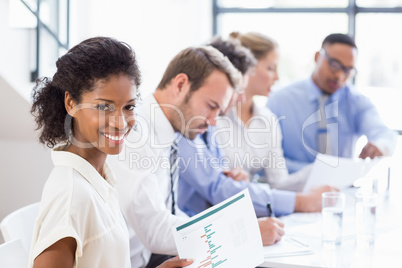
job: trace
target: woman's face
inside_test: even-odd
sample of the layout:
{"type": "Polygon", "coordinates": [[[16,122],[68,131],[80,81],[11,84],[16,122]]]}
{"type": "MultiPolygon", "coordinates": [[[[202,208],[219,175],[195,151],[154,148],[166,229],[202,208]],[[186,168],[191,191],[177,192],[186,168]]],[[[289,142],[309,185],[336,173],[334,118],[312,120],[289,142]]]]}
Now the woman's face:
{"type": "Polygon", "coordinates": [[[136,88],[133,82],[128,76],[122,75],[111,75],[107,80],[98,80],[95,84],[94,90],[83,94],[81,102],[68,111],[70,115],[74,118],[74,139],[71,145],[84,149],[97,150],[105,154],[119,154],[123,148],[124,139],[133,127],[135,122],[134,112],[136,97],[136,88]]]}
{"type": "Polygon", "coordinates": [[[246,94],[249,98],[255,95],[269,96],[268,95],[271,90],[271,86],[278,80],[277,68],[279,59],[279,53],[277,49],[273,49],[264,56],[266,57],[261,58],[258,62],[254,72],[250,75],[249,80],[248,86],[246,90],[246,94]]]}

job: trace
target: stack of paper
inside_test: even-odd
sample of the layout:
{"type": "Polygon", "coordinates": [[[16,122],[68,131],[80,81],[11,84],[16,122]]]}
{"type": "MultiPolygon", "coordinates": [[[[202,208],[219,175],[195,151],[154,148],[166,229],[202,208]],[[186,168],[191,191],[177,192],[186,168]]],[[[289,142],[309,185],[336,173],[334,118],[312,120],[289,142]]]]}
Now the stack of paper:
{"type": "Polygon", "coordinates": [[[309,254],[313,253],[313,251],[311,247],[298,239],[296,239],[290,236],[285,235],[280,241],[273,245],[264,247],[264,258],[277,257],[292,256],[296,255],[309,254]]]}

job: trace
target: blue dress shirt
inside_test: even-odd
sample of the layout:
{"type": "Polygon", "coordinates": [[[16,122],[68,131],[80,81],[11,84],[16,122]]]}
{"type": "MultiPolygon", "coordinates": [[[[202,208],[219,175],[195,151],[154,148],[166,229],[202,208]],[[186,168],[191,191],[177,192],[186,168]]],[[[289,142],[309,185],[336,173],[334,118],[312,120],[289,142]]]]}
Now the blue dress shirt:
{"type": "MultiPolygon", "coordinates": [[[[292,84],[271,94],[267,103],[268,108],[278,117],[282,131],[283,139],[283,148],[289,173],[297,171],[308,164],[314,162],[318,149],[318,142],[319,114],[318,99],[321,94],[321,90],[317,87],[311,78],[292,84]]],[[[392,153],[396,144],[397,138],[396,132],[391,130],[385,126],[372,102],[366,97],[348,85],[339,89],[331,95],[325,106],[325,111],[327,123],[327,129],[331,144],[331,154],[337,156],[350,158],[354,156],[357,139],[364,134],[369,141],[379,148],[383,154],[388,155],[392,153]]]]}
{"type": "Polygon", "coordinates": [[[247,188],[248,188],[256,213],[257,217],[268,216],[267,202],[270,202],[273,207],[274,213],[278,216],[293,213],[295,204],[296,196],[296,192],[271,189],[268,184],[239,181],[235,181],[231,178],[225,176],[222,172],[221,166],[225,164],[221,162],[219,150],[215,142],[210,140],[212,131],[216,128],[210,126],[207,136],[208,141],[206,145],[202,135],[198,135],[194,141],[184,138],[180,139],[178,152],[180,159],[178,194],[178,204],[179,208],[190,216],[192,216],[218,203],[247,188]]]}

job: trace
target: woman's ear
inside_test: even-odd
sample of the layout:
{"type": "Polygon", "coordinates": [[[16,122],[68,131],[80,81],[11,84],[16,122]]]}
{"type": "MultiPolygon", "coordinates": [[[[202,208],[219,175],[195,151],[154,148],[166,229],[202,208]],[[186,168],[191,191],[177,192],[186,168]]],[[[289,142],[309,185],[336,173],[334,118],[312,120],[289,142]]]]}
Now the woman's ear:
{"type": "Polygon", "coordinates": [[[72,117],[74,117],[74,113],[75,113],[74,109],[75,107],[75,103],[70,94],[67,90],[65,93],[65,99],[64,101],[66,110],[68,114],[72,117]]]}

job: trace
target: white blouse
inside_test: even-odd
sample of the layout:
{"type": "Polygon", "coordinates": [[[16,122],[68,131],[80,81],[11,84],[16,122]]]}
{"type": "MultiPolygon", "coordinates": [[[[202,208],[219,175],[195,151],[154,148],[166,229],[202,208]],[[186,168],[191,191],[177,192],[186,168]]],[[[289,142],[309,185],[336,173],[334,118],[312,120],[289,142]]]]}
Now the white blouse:
{"type": "Polygon", "coordinates": [[[60,151],[56,149],[51,154],[54,167],[44,187],[38,216],[35,224],[30,255],[29,267],[33,266],[34,259],[46,249],[59,240],[68,237],[75,238],[77,245],[74,267],[130,267],[129,238],[126,225],[120,210],[116,192],[113,186],[115,179],[109,167],[105,164],[104,171],[106,179],[102,178],[93,166],[83,158],[70,152],[60,151]]]}
{"type": "Polygon", "coordinates": [[[253,107],[253,115],[248,122],[246,126],[237,115],[237,107],[234,107],[227,116],[220,117],[217,121],[217,129],[214,134],[218,145],[221,151],[223,157],[228,164],[229,169],[240,167],[248,173],[251,181],[255,176],[259,177],[259,181],[267,182],[273,188],[285,190],[301,191],[308,176],[311,170],[311,165],[295,173],[289,175],[287,169],[282,147],[282,135],[278,118],[266,107],[260,107],[254,104],[253,107]]]}

